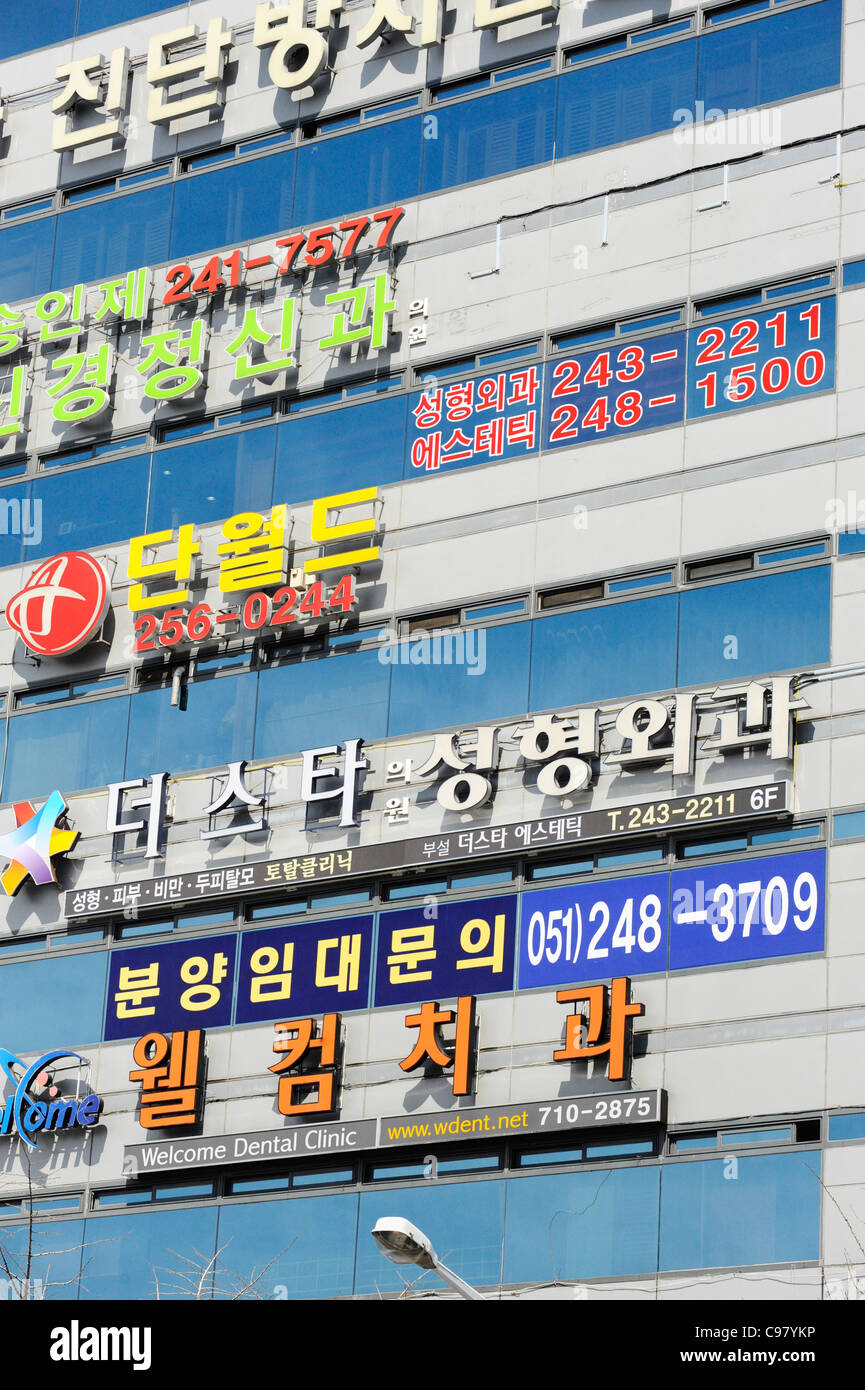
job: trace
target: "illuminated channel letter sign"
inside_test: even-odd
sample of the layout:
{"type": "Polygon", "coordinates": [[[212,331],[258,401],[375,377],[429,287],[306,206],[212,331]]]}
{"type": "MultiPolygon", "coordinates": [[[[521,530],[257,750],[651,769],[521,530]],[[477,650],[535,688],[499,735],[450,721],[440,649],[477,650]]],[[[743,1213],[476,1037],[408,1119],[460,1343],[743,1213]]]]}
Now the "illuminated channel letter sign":
{"type": "Polygon", "coordinates": [[[32,574],[22,590],[8,601],[5,612],[7,623],[18,633],[28,650],[39,656],[60,657],[77,652],[93,638],[103,623],[110,601],[111,589],[107,574],[99,562],[86,552],[73,551],[61,554],[42,563],[32,574]]]}
{"type": "Polygon", "coordinates": [[[55,1079],[56,1063],[67,1057],[86,1067],[88,1060],[79,1054],[62,1050],[49,1051],[27,1067],[17,1056],[0,1048],[0,1067],[15,1089],[0,1112],[0,1136],[18,1135],[29,1148],[39,1149],[33,1136],[43,1131],[56,1131],[78,1127],[87,1128],[95,1124],[103,1105],[102,1099],[97,1094],[62,1096],[55,1079]]]}
{"type": "Polygon", "coordinates": [[[53,858],[72,849],[79,838],[79,832],[68,829],[65,819],[68,808],[63,796],[56,789],[38,812],[28,801],[14,804],[16,829],[0,838],[0,854],[10,861],[9,866],[0,876],[0,883],[8,896],[14,896],[29,876],[36,885],[58,883],[53,858]]]}

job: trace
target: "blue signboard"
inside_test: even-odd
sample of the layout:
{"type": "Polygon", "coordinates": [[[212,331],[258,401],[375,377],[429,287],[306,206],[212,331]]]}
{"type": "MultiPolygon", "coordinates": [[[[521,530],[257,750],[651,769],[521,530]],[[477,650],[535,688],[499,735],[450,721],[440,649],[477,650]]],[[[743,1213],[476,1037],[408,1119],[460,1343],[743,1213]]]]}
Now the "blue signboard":
{"type": "Polygon", "coordinates": [[[663,873],[581,883],[522,894],[519,964],[519,988],[529,988],[553,984],[580,983],[621,974],[640,974],[665,971],[667,959],[669,875],[663,873]]]}
{"type": "Polygon", "coordinates": [[[375,995],[375,1004],[380,1006],[508,991],[513,988],[513,975],[517,898],[514,894],[455,903],[444,902],[380,914],[379,921],[375,995]]]}
{"type": "Polygon", "coordinates": [[[301,921],[278,927],[242,933],[238,981],[238,995],[235,1022],[244,1023],[309,1016],[368,1008],[374,918],[371,914],[310,924],[301,921]]]}
{"type": "Polygon", "coordinates": [[[234,934],[145,946],[111,953],[104,1036],[106,1040],[137,1038],[152,1031],[219,1027],[231,1023],[236,945],[234,934]]]}
{"type": "Polygon", "coordinates": [[[557,360],[547,368],[545,416],[545,448],[555,448],[587,443],[683,421],[684,415],[686,333],[679,332],[620,344],[615,343],[557,360]]]}
{"type": "Polygon", "coordinates": [[[446,385],[434,385],[411,398],[409,428],[409,476],[413,476],[536,452],[541,445],[541,407],[543,368],[537,364],[446,385]]]}
{"type": "Polygon", "coordinates": [[[836,300],[830,296],[754,313],[746,310],[739,316],[689,331],[687,418],[701,418],[747,407],[768,405],[834,387],[836,300]]]}
{"type": "Polygon", "coordinates": [[[822,951],[824,947],[825,899],[825,850],[816,850],[682,870],[672,874],[672,911],[670,931],[670,970],[675,970],[822,951]]]}

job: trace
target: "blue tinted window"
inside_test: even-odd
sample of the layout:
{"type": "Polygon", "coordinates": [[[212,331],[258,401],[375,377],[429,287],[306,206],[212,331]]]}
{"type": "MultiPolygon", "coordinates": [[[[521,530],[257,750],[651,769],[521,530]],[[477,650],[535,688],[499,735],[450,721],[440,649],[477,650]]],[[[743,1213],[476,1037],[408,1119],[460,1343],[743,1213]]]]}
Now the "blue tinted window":
{"type": "Polygon", "coordinates": [[[644,137],[674,127],[674,112],[680,109],[692,110],[695,98],[697,39],[692,39],[653,49],[632,53],[610,62],[579,69],[560,78],[556,156],[560,158],[644,137]]]}
{"type": "Polygon", "coordinates": [[[76,0],[54,0],[50,5],[41,5],[37,15],[29,5],[4,4],[0,31],[0,59],[29,51],[34,48],[57,43],[72,37],[75,29],[76,0]]]}
{"type": "Polygon", "coordinates": [[[307,748],[332,745],[347,738],[360,737],[370,740],[383,737],[386,733],[389,668],[378,661],[378,653],[373,650],[327,659],[316,659],[260,672],[255,745],[255,757],[290,755],[307,748]]]}
{"type": "Polygon", "coordinates": [[[172,187],[165,185],[65,211],[59,216],[51,284],[60,287],[120,274],[134,267],[151,265],[167,259],[172,187]]]}
{"type": "Polygon", "coordinates": [[[292,225],[292,200],[295,160],[294,150],[288,150],[268,157],[234,164],[230,167],[178,181],[175,186],[170,255],[174,257],[187,256],[199,251],[241,243],[286,229],[292,225]]]}
{"type": "Polygon", "coordinates": [[[392,396],[335,411],[293,417],[278,427],[277,465],[274,497],[279,501],[297,502],[334,493],[394,482],[403,477],[407,397],[392,396]]]}
{"type": "Polygon", "coordinates": [[[129,696],[100,701],[62,706],[19,716],[9,720],[3,791],[3,800],[28,799],[47,795],[58,786],[67,795],[74,790],[104,786],[109,781],[122,779],[128,715],[129,696]]]}
{"type": "Polygon", "coordinates": [[[790,98],[802,93],[836,85],[840,80],[840,0],[825,0],[819,4],[780,12],[750,23],[710,31],[700,37],[698,96],[708,108],[732,109],[757,106],[790,98]]]}
{"type": "Polygon", "coordinates": [[[843,268],[843,286],[845,289],[855,287],[865,283],[865,260],[856,260],[845,264],[843,268]]]}
{"type": "Polygon", "coordinates": [[[642,600],[579,610],[533,621],[531,709],[541,710],[623,695],[675,687],[675,654],[678,595],[670,594],[642,600]]]}
{"type": "Polygon", "coordinates": [[[829,1129],[828,1136],[830,1141],[865,1139],[865,1113],[829,1116],[829,1129]]]}
{"type": "Polygon", "coordinates": [[[3,1260],[8,1267],[3,1269],[3,1277],[13,1285],[12,1291],[4,1293],[5,1298],[15,1301],[20,1297],[26,1297],[24,1282],[28,1274],[31,1282],[30,1297],[58,1300],[69,1300],[77,1297],[76,1283],[81,1269],[84,1220],[39,1223],[34,1226],[31,1238],[27,1224],[2,1227],[3,1260]],[[34,1284],[37,1292],[31,1291],[34,1284]]]}
{"type": "Polygon", "coordinates": [[[829,617],[830,571],[826,565],[682,592],[680,599],[680,634],[678,684],[684,686],[714,680],[726,680],[818,664],[829,660],[829,617]]]}
{"type": "Polygon", "coordinates": [[[425,639],[409,640],[389,650],[393,659],[388,734],[395,735],[522,714],[528,709],[527,676],[532,625],[525,622],[451,633],[436,633],[425,639]]]}
{"type": "Polygon", "coordinates": [[[80,1049],[101,1039],[107,959],[108,953],[97,951],[58,958],[5,964],[0,967],[0,1015],[3,1021],[3,1047],[17,1055],[28,1052],[43,1053],[55,1048],[80,1049]]]}
{"type": "Polygon", "coordinates": [[[865,836],[865,811],[838,814],[833,817],[833,835],[835,840],[853,839],[865,836]]]}
{"type": "Polygon", "coordinates": [[[662,1172],[661,1195],[660,1269],[665,1270],[779,1263],[816,1259],[819,1251],[820,1153],[738,1157],[733,1171],[730,1158],[665,1165],[662,1172]]]}
{"type": "Polygon", "coordinates": [[[659,1169],[654,1165],[536,1176],[509,1180],[503,1273],[503,1282],[534,1282],[641,1274],[655,1271],[657,1258],[659,1169]]]}
{"type": "Polygon", "coordinates": [[[170,8],[163,0],[79,0],[76,30],[77,34],[83,34],[119,24],[125,21],[149,15],[170,8]]]}
{"type": "MultiPolygon", "coordinates": [[[[419,190],[421,116],[390,122],[380,126],[302,146],[297,155],[297,173],[292,224],[301,227],[335,216],[377,211],[416,195],[419,190]]],[[[374,223],[360,244],[369,245],[373,236],[377,239],[380,229],[374,223]]]]}
{"type": "Polygon", "coordinates": [[[128,1300],[193,1299],[203,1279],[203,1297],[211,1297],[211,1278],[208,1266],[214,1255],[217,1212],[215,1206],[184,1209],[122,1212],[110,1217],[87,1219],[85,1227],[86,1265],[82,1278],[81,1298],[85,1300],[118,1299],[128,1300]]]}
{"type": "Polygon", "coordinates": [[[424,133],[422,148],[423,168],[422,192],[428,192],[494,176],[548,161],[553,157],[556,88],[554,81],[544,81],[522,87],[498,91],[485,97],[437,109],[424,133]]]}
{"type": "Polygon", "coordinates": [[[428,1184],[425,1188],[363,1194],[359,1204],[355,1293],[374,1294],[376,1290],[395,1291],[420,1278],[419,1287],[441,1288],[434,1272],[424,1275],[417,1266],[397,1268],[379,1252],[370,1234],[378,1219],[397,1214],[418,1227],[428,1236],[440,1259],[463,1279],[477,1287],[501,1282],[505,1184],[502,1180],[477,1182],[468,1189],[461,1183],[428,1184]]]}
{"type": "Polygon", "coordinates": [[[275,1285],[284,1285],[288,1300],[343,1297],[351,1295],[358,1197],[348,1194],[225,1206],[220,1211],[218,1245],[221,1249],[216,1272],[216,1297],[232,1298],[240,1289],[260,1277],[250,1290],[253,1297],[270,1298],[275,1285]]]}
{"type": "Polygon", "coordinates": [[[838,537],[838,551],[840,555],[859,552],[865,550],[865,531],[854,530],[856,531],[841,532],[838,537]]]}
{"type": "Polygon", "coordinates": [[[0,302],[10,303],[45,292],[50,285],[56,218],[49,217],[20,224],[4,224],[0,230],[0,302]]]}
{"type": "Polygon", "coordinates": [[[272,499],[275,432],[274,427],[261,427],[242,432],[216,435],[193,443],[157,451],[152,459],[152,478],[146,530],[173,529],[184,523],[193,522],[197,525],[218,521],[246,510],[267,511],[272,499]]]}
{"type": "Polygon", "coordinates": [[[249,756],[255,709],[256,682],[253,674],[193,682],[188,688],[188,702],[186,710],[170,705],[170,690],[143,692],[132,698],[126,771],[127,777],[146,777],[156,768],[170,769],[172,774],[222,764],[249,756]]]}
{"type": "Polygon", "coordinates": [[[25,548],[23,557],[35,559],[71,549],[89,549],[115,542],[121,542],[144,531],[145,511],[150,460],[145,454],[67,473],[58,473],[36,479],[32,484],[33,502],[41,501],[41,541],[36,545],[25,548]]]}

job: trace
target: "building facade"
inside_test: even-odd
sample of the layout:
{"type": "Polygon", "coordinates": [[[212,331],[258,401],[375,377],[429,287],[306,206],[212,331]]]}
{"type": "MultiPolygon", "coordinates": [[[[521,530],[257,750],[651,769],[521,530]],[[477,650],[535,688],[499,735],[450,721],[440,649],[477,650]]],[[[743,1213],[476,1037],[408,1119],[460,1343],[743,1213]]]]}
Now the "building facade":
{"type": "Polygon", "coordinates": [[[850,1300],[865,1288],[865,958],[860,917],[865,903],[865,394],[857,356],[865,328],[865,140],[859,115],[865,12],[860,0],[752,0],[651,10],[559,0],[296,0],[278,7],[252,0],[53,0],[37,34],[23,8],[0,38],[0,651],[5,687],[0,942],[0,1250],[8,1298],[371,1298],[449,1296],[433,1274],[391,1267],[370,1237],[378,1218],[400,1215],[426,1232],[447,1264],[490,1298],[850,1300]]]}

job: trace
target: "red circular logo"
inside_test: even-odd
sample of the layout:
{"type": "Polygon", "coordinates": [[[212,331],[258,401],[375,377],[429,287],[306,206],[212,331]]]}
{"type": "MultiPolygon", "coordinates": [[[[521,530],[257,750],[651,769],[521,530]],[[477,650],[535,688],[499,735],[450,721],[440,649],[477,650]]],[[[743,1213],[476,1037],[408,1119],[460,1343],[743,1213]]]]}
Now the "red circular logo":
{"type": "Polygon", "coordinates": [[[47,656],[62,656],[76,652],[88,642],[103,622],[110,601],[110,583],[102,566],[89,553],[73,551],[46,560],[31,576],[24,588],[8,601],[5,612],[7,621],[32,653],[47,656]]]}

